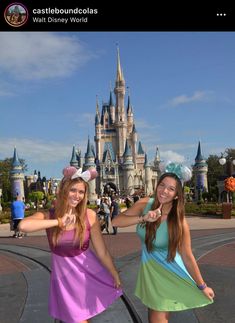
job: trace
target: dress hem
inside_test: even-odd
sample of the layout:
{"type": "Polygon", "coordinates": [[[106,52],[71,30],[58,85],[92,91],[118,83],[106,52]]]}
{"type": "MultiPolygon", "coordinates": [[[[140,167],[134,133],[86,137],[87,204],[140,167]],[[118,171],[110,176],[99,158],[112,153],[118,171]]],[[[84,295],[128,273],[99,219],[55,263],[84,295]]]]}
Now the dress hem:
{"type": "Polygon", "coordinates": [[[175,312],[179,311],[190,310],[196,309],[202,307],[204,307],[208,305],[213,304],[213,301],[207,303],[203,303],[198,305],[187,306],[183,305],[183,306],[176,308],[178,307],[172,308],[164,308],[158,307],[158,309],[155,305],[153,306],[149,305],[145,302],[136,294],[135,293],[136,298],[137,296],[145,306],[150,309],[158,311],[175,312]]]}
{"type": "MultiPolygon", "coordinates": [[[[115,295],[115,296],[112,300],[112,301],[108,303],[101,308],[95,312],[91,314],[87,314],[86,316],[79,318],[77,318],[74,320],[69,319],[69,322],[72,323],[78,323],[80,321],[87,320],[92,318],[100,314],[106,310],[120,297],[123,295],[123,292],[118,293],[120,294],[115,295]]],[[[63,316],[60,317],[53,313],[49,311],[50,316],[54,318],[54,319],[61,320],[65,322],[68,321],[68,318],[62,317],[63,316]]]]}

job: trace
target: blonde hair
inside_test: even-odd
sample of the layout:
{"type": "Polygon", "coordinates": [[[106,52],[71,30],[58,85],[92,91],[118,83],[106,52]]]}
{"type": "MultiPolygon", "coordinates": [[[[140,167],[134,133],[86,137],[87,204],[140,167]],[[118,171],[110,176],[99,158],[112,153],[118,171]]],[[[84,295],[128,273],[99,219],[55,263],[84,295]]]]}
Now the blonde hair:
{"type": "MultiPolygon", "coordinates": [[[[168,232],[168,252],[167,261],[173,261],[175,257],[177,249],[178,251],[182,245],[183,233],[183,221],[185,216],[184,203],[184,196],[181,182],[177,176],[173,173],[164,173],[160,178],[157,185],[155,192],[154,201],[152,205],[151,209],[154,210],[160,206],[157,196],[156,192],[159,185],[165,177],[170,177],[175,179],[177,184],[176,187],[176,193],[177,199],[173,199],[172,206],[167,218],[168,232]]],[[[160,217],[156,222],[151,222],[153,223],[147,222],[146,225],[146,231],[145,242],[148,252],[151,252],[153,249],[153,242],[156,236],[156,232],[161,223],[160,217]]]]}
{"type": "MultiPolygon", "coordinates": [[[[83,179],[77,178],[72,180],[68,178],[63,178],[60,184],[59,190],[57,196],[55,207],[55,218],[59,218],[63,217],[66,212],[68,212],[69,205],[68,202],[68,195],[70,190],[72,186],[78,183],[84,183],[85,192],[83,200],[75,207],[76,218],[75,229],[74,240],[74,244],[79,243],[79,247],[81,248],[83,244],[84,240],[86,224],[86,209],[87,205],[88,185],[83,179]]],[[[58,244],[59,237],[63,230],[59,227],[54,227],[52,235],[52,241],[54,247],[58,244]]]]}

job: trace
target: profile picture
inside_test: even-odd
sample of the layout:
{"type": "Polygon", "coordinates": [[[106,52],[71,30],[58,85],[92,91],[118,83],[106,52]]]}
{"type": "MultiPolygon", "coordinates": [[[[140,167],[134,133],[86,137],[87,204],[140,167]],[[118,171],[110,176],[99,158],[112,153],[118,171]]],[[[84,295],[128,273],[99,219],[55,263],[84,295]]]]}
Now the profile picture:
{"type": "Polygon", "coordinates": [[[6,9],[5,8],[4,17],[5,19],[8,24],[13,27],[19,27],[25,24],[28,19],[28,11],[24,5],[20,3],[13,3],[9,5],[8,5],[6,9]]]}

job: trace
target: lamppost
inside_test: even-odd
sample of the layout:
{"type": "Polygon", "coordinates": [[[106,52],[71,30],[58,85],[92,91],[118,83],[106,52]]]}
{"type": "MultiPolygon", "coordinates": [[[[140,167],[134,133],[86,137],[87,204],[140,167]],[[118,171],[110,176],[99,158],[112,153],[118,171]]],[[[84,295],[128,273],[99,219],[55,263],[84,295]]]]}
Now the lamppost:
{"type": "MultiPolygon", "coordinates": [[[[0,212],[2,212],[1,197],[2,199],[2,185],[1,176],[0,179],[0,212]]],[[[0,176],[2,175],[1,173],[0,176]]]]}
{"type": "Polygon", "coordinates": [[[0,212],[2,212],[1,200],[2,194],[2,188],[0,188],[0,212]]]}
{"type": "MultiPolygon", "coordinates": [[[[231,156],[227,156],[227,158],[226,159],[222,153],[221,154],[221,158],[219,160],[220,165],[226,165],[226,173],[227,177],[232,177],[233,171],[233,165],[235,165],[235,158],[234,160],[231,156]]],[[[229,198],[229,202],[232,203],[232,196],[230,191],[228,194],[229,198]]]]}

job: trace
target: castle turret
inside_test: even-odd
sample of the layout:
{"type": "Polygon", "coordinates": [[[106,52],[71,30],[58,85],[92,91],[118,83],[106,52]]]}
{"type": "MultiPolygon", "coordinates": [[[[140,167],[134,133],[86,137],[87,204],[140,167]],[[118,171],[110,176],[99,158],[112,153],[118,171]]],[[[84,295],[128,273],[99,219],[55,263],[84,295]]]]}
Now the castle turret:
{"type": "Polygon", "coordinates": [[[12,163],[12,167],[10,173],[11,184],[12,192],[13,197],[19,196],[23,199],[25,198],[24,185],[24,175],[22,166],[19,160],[17,152],[15,146],[14,151],[12,163]]]}
{"type": "Polygon", "coordinates": [[[200,140],[198,144],[197,154],[195,158],[195,163],[193,167],[193,171],[195,175],[195,198],[197,202],[199,199],[200,201],[202,192],[207,192],[208,190],[208,182],[207,180],[208,166],[205,159],[202,154],[201,149],[201,145],[200,140]]]}
{"type": "Polygon", "coordinates": [[[95,125],[95,135],[94,139],[96,146],[96,156],[97,160],[100,160],[101,158],[101,120],[99,108],[98,101],[97,97],[96,99],[96,108],[95,125]]]}
{"type": "Polygon", "coordinates": [[[135,124],[133,124],[132,133],[131,132],[132,147],[133,157],[133,161],[136,169],[137,162],[136,160],[137,154],[137,138],[138,140],[137,132],[135,126],[135,124]]]}
{"type": "Polygon", "coordinates": [[[154,161],[153,169],[156,174],[157,177],[160,177],[161,176],[160,163],[161,162],[159,149],[160,148],[156,147],[156,152],[155,156],[154,161]]]}
{"type": "Polygon", "coordinates": [[[110,89],[110,95],[109,104],[110,114],[111,124],[114,124],[115,122],[115,107],[113,103],[112,92],[110,89]]]}
{"type": "Polygon", "coordinates": [[[127,113],[127,134],[130,134],[132,132],[133,126],[133,111],[130,101],[130,95],[128,95],[127,113]]]}
{"type": "Polygon", "coordinates": [[[145,152],[145,161],[144,165],[145,175],[145,194],[148,196],[152,194],[153,192],[153,188],[152,181],[151,166],[148,161],[147,155],[145,152]]]}
{"type": "Polygon", "coordinates": [[[96,96],[96,109],[95,124],[96,126],[100,124],[100,113],[99,108],[98,99],[96,96]]]}
{"type": "MultiPolygon", "coordinates": [[[[94,153],[92,149],[92,146],[90,142],[90,138],[88,138],[87,149],[85,156],[84,170],[86,170],[92,168],[96,168],[95,161],[95,157],[94,153]]],[[[88,183],[89,187],[88,199],[91,204],[94,204],[97,198],[96,191],[96,181],[95,179],[88,183]]]]}
{"type": "Polygon", "coordinates": [[[125,191],[126,189],[126,194],[131,195],[134,193],[134,166],[132,153],[131,148],[127,141],[126,139],[126,141],[125,150],[123,156],[123,162],[122,166],[124,175],[124,182],[123,180],[125,191]]]}

